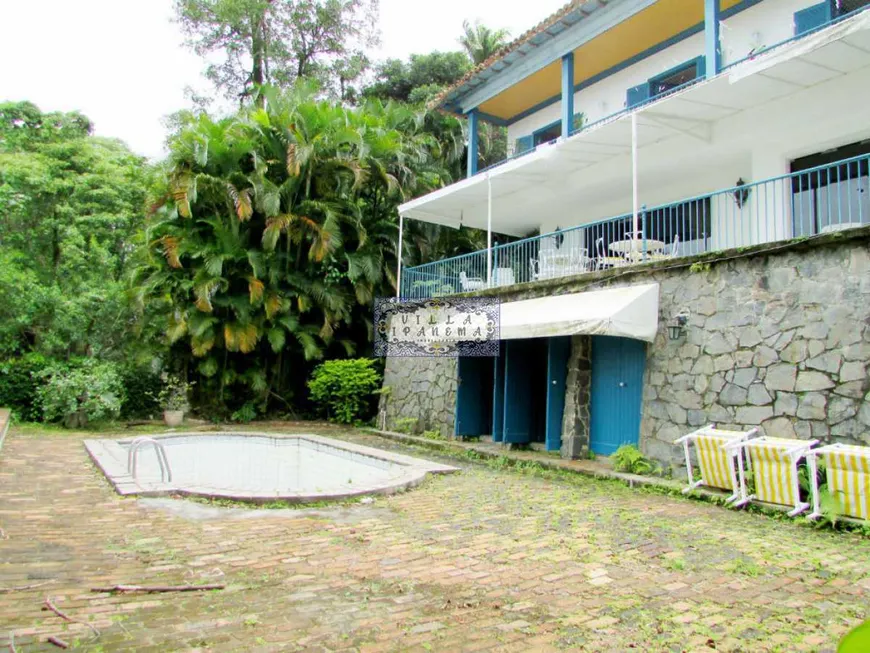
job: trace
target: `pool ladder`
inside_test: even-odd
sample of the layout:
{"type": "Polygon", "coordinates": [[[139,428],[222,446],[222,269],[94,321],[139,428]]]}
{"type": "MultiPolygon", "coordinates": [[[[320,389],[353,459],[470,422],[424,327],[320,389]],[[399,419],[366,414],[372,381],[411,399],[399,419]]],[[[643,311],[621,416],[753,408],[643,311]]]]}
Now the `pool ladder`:
{"type": "Polygon", "coordinates": [[[157,458],[161,473],[161,482],[172,482],[172,476],[171,470],[164,446],[159,442],[153,438],[145,436],[141,436],[134,439],[131,444],[128,453],[128,473],[132,475],[133,479],[138,483],[137,474],[138,450],[144,445],[153,444],[156,452],[157,458]]]}

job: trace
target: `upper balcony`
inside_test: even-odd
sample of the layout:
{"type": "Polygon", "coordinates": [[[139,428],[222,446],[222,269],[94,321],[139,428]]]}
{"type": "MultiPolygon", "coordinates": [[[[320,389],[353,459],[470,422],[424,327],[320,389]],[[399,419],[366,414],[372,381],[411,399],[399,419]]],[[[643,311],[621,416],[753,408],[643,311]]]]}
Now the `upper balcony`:
{"type": "MultiPolygon", "coordinates": [[[[835,225],[865,224],[867,214],[866,156],[870,151],[870,126],[865,109],[870,103],[870,0],[852,5],[841,4],[818,24],[777,44],[726,62],[716,74],[684,79],[656,76],[645,82],[647,97],[548,142],[541,143],[506,162],[400,206],[400,217],[457,228],[462,226],[486,230],[493,247],[458,258],[403,270],[401,294],[422,297],[573,274],[667,256],[680,256],[816,234],[835,225]],[[833,217],[826,203],[834,199],[849,209],[833,217]],[[799,194],[802,184],[813,190],[813,203],[799,194]],[[815,182],[805,181],[809,169],[821,175],[815,182]]],[[[796,0],[761,0],[753,8],[782,6],[798,15],[810,6],[794,10],[796,0]]]]}

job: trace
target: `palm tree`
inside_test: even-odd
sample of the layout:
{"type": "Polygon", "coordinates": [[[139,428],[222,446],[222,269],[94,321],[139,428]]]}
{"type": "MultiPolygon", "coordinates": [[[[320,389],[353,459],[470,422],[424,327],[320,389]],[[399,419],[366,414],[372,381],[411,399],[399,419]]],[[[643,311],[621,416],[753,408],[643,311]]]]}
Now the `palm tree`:
{"type": "Polygon", "coordinates": [[[368,344],[371,329],[370,308],[374,296],[395,292],[397,205],[412,195],[440,184],[442,177],[439,142],[423,130],[424,118],[408,107],[372,102],[354,110],[317,100],[312,88],[300,86],[283,95],[270,87],[263,90],[265,106],[244,108],[236,116],[216,121],[201,115],[173,138],[163,187],[146,234],[149,246],[136,275],[144,291],[167,300],[167,339],[200,376],[199,391],[235,408],[246,402],[264,411],[275,397],[289,405],[294,392],[301,391],[312,361],[331,354],[349,355],[368,344]]]}
{"type": "Polygon", "coordinates": [[[463,33],[459,41],[473,63],[478,65],[485,61],[507,44],[510,36],[509,31],[505,29],[494,30],[482,25],[478,19],[473,25],[466,19],[463,23],[463,33]]]}

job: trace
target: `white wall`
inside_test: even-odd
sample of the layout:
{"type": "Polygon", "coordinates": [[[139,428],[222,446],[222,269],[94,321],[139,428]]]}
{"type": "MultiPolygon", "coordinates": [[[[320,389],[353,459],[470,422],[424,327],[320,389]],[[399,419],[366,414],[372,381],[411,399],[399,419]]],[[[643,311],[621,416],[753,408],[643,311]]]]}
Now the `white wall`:
{"type": "MultiPolygon", "coordinates": [[[[626,90],[687,61],[704,54],[704,32],[698,33],[596,83],[575,93],[575,113],[584,112],[587,124],[618,112],[625,108],[626,90]]],[[[753,48],[772,45],[793,36],[793,16],[796,11],[817,3],[821,0],[765,0],[757,5],[742,11],[722,22],[720,30],[724,66],[746,57],[753,48]]],[[[557,102],[508,126],[508,142],[512,145],[516,140],[560,119],[561,115],[561,102],[557,102]]]]}

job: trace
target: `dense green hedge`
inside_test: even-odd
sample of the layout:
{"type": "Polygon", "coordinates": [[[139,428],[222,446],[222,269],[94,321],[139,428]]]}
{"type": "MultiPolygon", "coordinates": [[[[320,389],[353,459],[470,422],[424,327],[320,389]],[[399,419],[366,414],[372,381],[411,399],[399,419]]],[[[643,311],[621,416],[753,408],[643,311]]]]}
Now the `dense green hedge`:
{"type": "Polygon", "coordinates": [[[39,421],[42,417],[42,411],[37,392],[45,380],[38,376],[55,362],[39,354],[29,354],[22,357],[0,362],[0,407],[10,408],[18,419],[25,421],[39,421]]]}
{"type": "MultiPolygon", "coordinates": [[[[39,354],[28,354],[21,357],[0,361],[0,407],[11,408],[18,420],[35,422],[43,420],[42,406],[39,396],[39,390],[48,381],[42,374],[52,368],[59,366],[75,370],[82,365],[82,358],[63,362],[47,358],[39,354]]],[[[124,389],[124,402],[121,408],[121,418],[142,418],[156,416],[161,412],[156,397],[162,386],[161,378],[148,368],[134,365],[116,365],[117,371],[121,378],[124,389]]]]}

